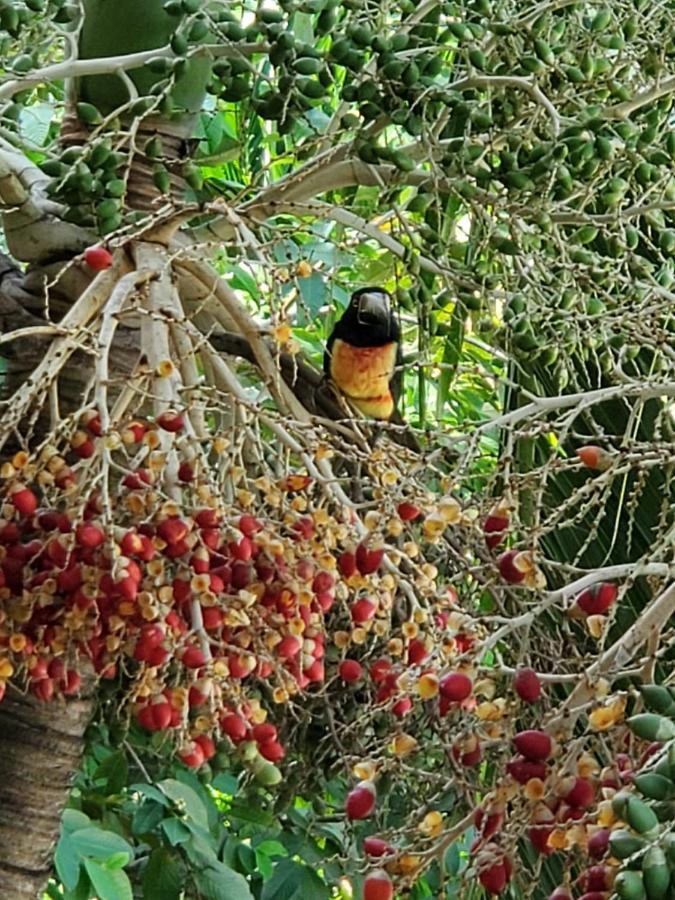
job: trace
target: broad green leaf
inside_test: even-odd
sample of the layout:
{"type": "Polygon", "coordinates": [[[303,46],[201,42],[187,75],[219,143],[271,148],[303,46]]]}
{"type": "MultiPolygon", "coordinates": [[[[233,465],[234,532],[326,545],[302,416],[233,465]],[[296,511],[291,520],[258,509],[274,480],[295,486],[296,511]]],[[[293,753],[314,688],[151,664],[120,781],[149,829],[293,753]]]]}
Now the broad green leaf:
{"type": "Polygon", "coordinates": [[[310,898],[314,900],[328,900],[331,895],[330,889],[318,876],[312,869],[291,860],[283,860],[276,865],[272,877],[265,883],[261,896],[261,900],[306,900],[310,898]]]}
{"type": "Polygon", "coordinates": [[[216,863],[195,873],[195,882],[205,900],[255,900],[244,877],[221,863],[216,863]]]}
{"type": "Polygon", "coordinates": [[[215,790],[233,796],[236,794],[239,786],[238,778],[230,773],[226,772],[222,772],[214,778],[210,786],[215,790]]]}
{"type": "Polygon", "coordinates": [[[71,832],[84,828],[90,825],[91,821],[89,817],[81,811],[74,809],[66,809],[63,814],[62,821],[62,827],[64,831],[71,832]]]}
{"type": "Polygon", "coordinates": [[[120,869],[110,870],[104,865],[93,860],[87,859],[84,864],[92,884],[99,900],[133,900],[132,886],[126,873],[120,869]]]}
{"type": "Polygon", "coordinates": [[[110,794],[120,793],[127,783],[128,771],[128,764],[124,752],[118,751],[107,757],[98,767],[95,771],[93,777],[97,780],[101,779],[105,781],[105,790],[110,794]]]}
{"type": "Polygon", "coordinates": [[[201,799],[193,788],[174,779],[166,779],[158,783],[160,787],[168,797],[176,803],[177,807],[198,825],[204,828],[208,828],[208,813],[201,799]]]}
{"type": "Polygon", "coordinates": [[[141,783],[139,784],[134,784],[130,786],[130,791],[138,793],[165,806],[169,806],[169,799],[166,793],[153,785],[149,784],[141,783]]]}
{"type": "Polygon", "coordinates": [[[143,900],[178,900],[181,893],[183,878],[183,868],[175,856],[162,846],[152,851],[143,876],[143,900]]]}
{"type": "Polygon", "coordinates": [[[59,878],[67,888],[72,890],[76,888],[80,875],[80,867],[81,859],[80,855],[74,846],[69,833],[64,830],[61,835],[57,844],[54,860],[55,867],[59,878]]]}
{"type": "Polygon", "coordinates": [[[169,818],[161,822],[161,827],[172,846],[176,846],[189,840],[192,836],[190,830],[186,824],[176,818],[169,818]]]}
{"type": "Polygon", "coordinates": [[[132,821],[132,830],[135,835],[142,835],[154,830],[166,815],[166,811],[165,807],[154,801],[150,800],[143,803],[135,812],[132,821]]]}
{"type": "Polygon", "coordinates": [[[74,850],[82,857],[91,857],[97,859],[106,859],[114,854],[121,853],[128,854],[129,859],[133,858],[133,849],[127,841],[115,833],[92,826],[74,831],[70,836],[74,850]]]}

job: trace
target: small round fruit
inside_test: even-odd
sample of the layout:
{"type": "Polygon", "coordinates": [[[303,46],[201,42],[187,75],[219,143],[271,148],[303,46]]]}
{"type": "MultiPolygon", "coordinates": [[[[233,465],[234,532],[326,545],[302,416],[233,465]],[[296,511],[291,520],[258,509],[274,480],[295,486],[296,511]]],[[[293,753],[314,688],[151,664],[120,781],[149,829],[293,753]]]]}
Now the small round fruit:
{"type": "Polygon", "coordinates": [[[383,869],[376,869],[369,873],[364,881],[363,890],[363,900],[392,900],[394,893],[394,889],[393,884],[388,874],[383,869]]]}

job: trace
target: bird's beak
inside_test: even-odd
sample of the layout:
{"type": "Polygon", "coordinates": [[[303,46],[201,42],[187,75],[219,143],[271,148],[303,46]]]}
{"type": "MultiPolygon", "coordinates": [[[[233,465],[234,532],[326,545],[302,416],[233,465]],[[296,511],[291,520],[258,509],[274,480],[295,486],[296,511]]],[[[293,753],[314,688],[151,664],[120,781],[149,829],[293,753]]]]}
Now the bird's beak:
{"type": "Polygon", "coordinates": [[[370,291],[361,295],[359,299],[357,318],[360,324],[370,324],[382,322],[388,322],[391,312],[391,307],[389,295],[381,291],[370,291]]]}

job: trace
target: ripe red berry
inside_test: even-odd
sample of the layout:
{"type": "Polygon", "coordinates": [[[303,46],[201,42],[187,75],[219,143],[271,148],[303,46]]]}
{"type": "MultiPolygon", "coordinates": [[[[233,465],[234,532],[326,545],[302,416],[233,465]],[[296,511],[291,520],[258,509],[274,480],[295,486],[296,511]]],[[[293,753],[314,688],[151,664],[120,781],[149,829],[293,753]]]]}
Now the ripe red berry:
{"type": "Polygon", "coordinates": [[[572,807],[583,809],[590,807],[594,803],[595,792],[593,784],[586,779],[579,777],[574,777],[572,782],[564,794],[564,800],[572,807]]]}
{"type": "Polygon", "coordinates": [[[345,551],[338,557],[337,564],[339,572],[344,578],[348,578],[355,574],[357,569],[356,564],[356,558],[354,553],[350,551],[345,551]]]}
{"type": "Polygon", "coordinates": [[[489,513],[485,520],[483,527],[486,543],[489,549],[493,549],[499,545],[503,540],[509,525],[509,518],[507,513],[504,508],[498,506],[489,513]]]}
{"type": "Polygon", "coordinates": [[[403,501],[398,505],[397,510],[399,517],[402,521],[413,521],[419,517],[422,514],[420,509],[415,505],[407,501],[403,501]]]}
{"type": "Polygon", "coordinates": [[[530,668],[524,668],[517,671],[514,678],[514,687],[517,694],[524,702],[531,703],[535,702],[540,698],[542,690],[542,686],[539,678],[536,672],[530,668]]]}
{"type": "Polygon", "coordinates": [[[11,501],[15,508],[22,516],[27,517],[33,514],[37,508],[37,499],[34,493],[28,488],[23,487],[11,494],[11,501]]]}
{"type": "Polygon", "coordinates": [[[384,548],[371,549],[362,543],[357,546],[355,559],[357,568],[360,574],[364,576],[372,574],[378,570],[382,562],[384,555],[384,548]]]}
{"type": "Polygon", "coordinates": [[[355,624],[361,624],[373,618],[377,611],[377,606],[373,601],[366,598],[362,598],[354,603],[351,607],[351,618],[355,624]]]}
{"type": "Polygon", "coordinates": [[[520,551],[514,550],[509,550],[502,554],[498,559],[498,567],[502,578],[509,583],[518,584],[524,580],[525,576],[525,572],[520,570],[517,566],[517,561],[520,551]]]}
{"type": "Polygon", "coordinates": [[[612,454],[598,446],[592,445],[586,445],[577,449],[576,453],[583,465],[592,470],[602,471],[608,469],[612,464],[612,454]]]}
{"type": "Polygon", "coordinates": [[[468,698],[471,694],[473,687],[472,681],[465,673],[457,672],[451,672],[443,676],[439,682],[439,691],[442,696],[452,702],[460,702],[468,698]]]}
{"type": "Polygon", "coordinates": [[[618,586],[610,582],[600,582],[581,592],[577,597],[575,603],[586,615],[602,615],[606,613],[616,600],[618,595],[618,586]]]}
{"type": "Polygon", "coordinates": [[[363,900],[392,900],[394,893],[394,889],[393,884],[388,874],[383,869],[378,869],[369,873],[364,881],[363,888],[363,900]]]}
{"type": "Polygon", "coordinates": [[[518,752],[531,761],[542,761],[548,759],[551,753],[552,747],[552,741],[547,733],[537,730],[526,730],[514,735],[513,742],[518,752]]]}
{"type": "Polygon", "coordinates": [[[479,869],[478,875],[478,879],[480,883],[484,888],[492,893],[497,894],[501,893],[504,889],[508,881],[507,872],[503,860],[499,859],[498,860],[479,869]]]}
{"type": "Polygon", "coordinates": [[[84,260],[87,265],[95,271],[101,271],[110,268],[113,262],[113,258],[111,254],[106,248],[99,246],[94,246],[86,249],[84,253],[84,260]]]}
{"type": "Polygon", "coordinates": [[[206,664],[206,658],[200,647],[194,646],[188,646],[184,651],[181,658],[184,665],[188,668],[195,669],[200,668],[206,664]]]}
{"type": "Polygon", "coordinates": [[[105,542],[105,532],[100,528],[89,521],[78,526],[76,530],[76,538],[77,542],[81,547],[93,549],[98,547],[105,542]]]}
{"type": "Polygon", "coordinates": [[[363,667],[357,660],[349,659],[345,659],[340,664],[338,671],[340,678],[347,683],[353,683],[357,681],[362,677],[363,671],[363,667]]]}
{"type": "Polygon", "coordinates": [[[201,748],[205,761],[209,760],[216,754],[216,747],[211,737],[204,734],[200,734],[195,739],[195,744],[201,748]]]}
{"type": "Polygon", "coordinates": [[[370,816],[374,810],[376,799],[376,793],[374,784],[369,781],[362,781],[347,794],[345,809],[347,817],[351,820],[357,820],[364,819],[370,816]]]}
{"type": "Polygon", "coordinates": [[[369,836],[364,839],[363,844],[364,851],[370,856],[373,857],[378,858],[393,852],[392,847],[384,840],[376,836],[369,836]]]}
{"type": "Polygon", "coordinates": [[[506,765],[506,769],[509,775],[520,784],[525,784],[534,777],[545,781],[547,774],[547,768],[545,762],[527,760],[522,756],[511,759],[506,765]]]}
{"type": "Polygon", "coordinates": [[[570,890],[566,886],[562,885],[554,890],[549,896],[548,900],[573,900],[573,896],[570,890]]]}
{"type": "Polygon", "coordinates": [[[596,831],[589,837],[587,845],[588,854],[594,859],[600,859],[606,855],[609,846],[610,830],[606,828],[601,828],[596,831]]]}
{"type": "Polygon", "coordinates": [[[235,743],[238,743],[245,739],[248,731],[248,726],[242,717],[237,714],[232,713],[222,718],[220,724],[223,733],[235,743]]]}
{"type": "Polygon", "coordinates": [[[191,768],[199,768],[205,761],[204,751],[200,744],[195,741],[184,746],[179,752],[179,756],[185,765],[191,768]]]}
{"type": "Polygon", "coordinates": [[[172,433],[176,433],[180,431],[184,428],[185,420],[183,415],[173,410],[167,410],[159,415],[156,420],[159,427],[168,432],[172,433]]]}

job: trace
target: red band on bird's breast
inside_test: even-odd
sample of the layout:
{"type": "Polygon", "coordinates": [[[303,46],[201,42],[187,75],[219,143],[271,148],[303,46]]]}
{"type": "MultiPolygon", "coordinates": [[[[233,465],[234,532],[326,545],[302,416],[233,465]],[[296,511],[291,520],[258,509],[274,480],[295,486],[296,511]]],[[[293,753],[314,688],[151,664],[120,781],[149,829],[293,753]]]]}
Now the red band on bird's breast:
{"type": "Polygon", "coordinates": [[[394,404],[389,384],[395,369],[397,346],[394,342],[378,347],[356,347],[336,338],[331,350],[331,377],[341,392],[345,394],[355,406],[365,414],[374,418],[388,419],[394,411],[394,404]]]}

